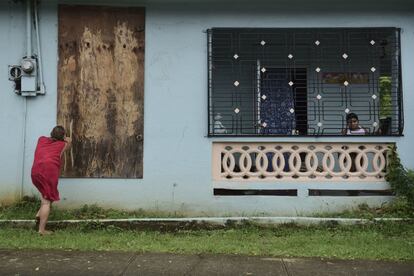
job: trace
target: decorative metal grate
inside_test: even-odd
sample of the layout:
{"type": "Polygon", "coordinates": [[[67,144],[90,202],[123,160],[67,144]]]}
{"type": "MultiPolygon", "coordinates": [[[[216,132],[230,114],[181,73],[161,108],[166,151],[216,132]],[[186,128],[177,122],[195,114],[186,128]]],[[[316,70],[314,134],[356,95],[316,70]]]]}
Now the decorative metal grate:
{"type": "Polygon", "coordinates": [[[356,134],[392,136],[390,135],[402,135],[403,123],[400,54],[400,30],[396,28],[296,28],[272,29],[242,28],[213,28],[208,31],[208,101],[208,136],[282,136],[297,135],[310,136],[351,134],[347,129],[346,116],[353,113],[359,117],[359,125],[356,134]]]}

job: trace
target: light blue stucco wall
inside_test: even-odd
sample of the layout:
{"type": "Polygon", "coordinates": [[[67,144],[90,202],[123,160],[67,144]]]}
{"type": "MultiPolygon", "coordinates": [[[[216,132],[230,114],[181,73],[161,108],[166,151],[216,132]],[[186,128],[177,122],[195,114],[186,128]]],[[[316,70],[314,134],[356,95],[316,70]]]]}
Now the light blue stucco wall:
{"type": "MultiPolygon", "coordinates": [[[[407,1],[399,0],[394,6],[380,0],[374,7],[372,1],[361,1],[367,4],[356,6],[358,1],[346,2],[350,5],[332,6],[332,1],[314,1],[312,5],[301,5],[302,1],[275,1],[253,6],[247,2],[228,1],[224,4],[199,0],[198,3],[171,2],[158,0],[158,2],[116,1],[123,6],[133,5],[146,7],[145,89],[144,111],[144,179],[60,179],[61,206],[78,206],[82,204],[98,203],[99,205],[131,209],[140,208],[182,212],[188,214],[224,215],[229,214],[256,214],[263,213],[285,215],[301,214],[323,210],[336,210],[366,201],[375,204],[381,202],[372,198],[351,198],[342,200],[328,197],[323,198],[269,197],[262,196],[246,197],[213,197],[211,169],[212,141],[344,141],[397,142],[403,162],[406,166],[414,168],[414,126],[411,122],[414,118],[414,80],[411,76],[414,71],[414,6],[407,1]],[[404,96],[405,122],[405,137],[395,138],[378,137],[338,138],[239,138],[207,138],[207,50],[205,30],[213,27],[402,27],[402,69],[404,96]]],[[[25,40],[24,6],[21,2],[9,1],[0,3],[0,127],[2,131],[0,138],[0,199],[4,200],[14,195],[36,193],[31,184],[30,171],[37,138],[41,135],[47,135],[56,122],[57,80],[57,1],[42,2],[40,8],[40,27],[45,79],[48,95],[27,99],[13,94],[11,82],[7,81],[7,65],[17,63],[24,54],[25,40]]],[[[113,1],[77,1],[90,4],[109,4],[113,1]]],[[[65,3],[77,3],[73,1],[61,1],[65,3]]]]}
{"type": "Polygon", "coordinates": [[[25,27],[25,23],[22,19],[24,11],[24,6],[19,6],[9,5],[9,3],[0,3],[0,10],[0,83],[0,127],[1,131],[0,140],[0,194],[3,199],[7,201],[12,200],[19,195],[22,189],[23,156],[24,134],[24,116],[25,100],[14,95],[11,88],[11,83],[7,80],[8,76],[8,65],[18,63],[18,57],[24,54],[22,46],[24,35],[22,31],[25,27]]]}

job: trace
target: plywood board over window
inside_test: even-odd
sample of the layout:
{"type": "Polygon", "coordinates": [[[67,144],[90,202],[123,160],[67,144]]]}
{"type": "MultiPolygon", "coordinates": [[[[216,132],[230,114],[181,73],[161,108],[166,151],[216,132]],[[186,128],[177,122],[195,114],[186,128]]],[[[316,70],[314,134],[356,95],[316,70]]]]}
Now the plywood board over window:
{"type": "Polygon", "coordinates": [[[58,123],[64,126],[72,137],[73,148],[65,154],[62,172],[62,177],[143,178],[143,117],[144,79],[145,8],[130,8],[60,5],[59,10],[59,34],[58,95],[58,123]]]}

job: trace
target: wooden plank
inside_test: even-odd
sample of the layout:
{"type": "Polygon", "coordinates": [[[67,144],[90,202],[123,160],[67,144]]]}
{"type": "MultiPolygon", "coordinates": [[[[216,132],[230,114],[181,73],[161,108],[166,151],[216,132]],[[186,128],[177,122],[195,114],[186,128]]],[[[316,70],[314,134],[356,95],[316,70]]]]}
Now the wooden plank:
{"type": "Polygon", "coordinates": [[[145,31],[145,8],[131,8],[59,5],[59,15],[58,111],[57,120],[72,134],[73,144],[72,150],[65,154],[62,172],[63,177],[143,178],[143,135],[144,65],[145,31]]]}

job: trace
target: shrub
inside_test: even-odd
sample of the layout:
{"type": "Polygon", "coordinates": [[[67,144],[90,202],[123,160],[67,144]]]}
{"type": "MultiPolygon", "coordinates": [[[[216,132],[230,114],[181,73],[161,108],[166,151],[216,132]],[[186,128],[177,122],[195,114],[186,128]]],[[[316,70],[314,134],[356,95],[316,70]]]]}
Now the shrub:
{"type": "Polygon", "coordinates": [[[386,179],[390,184],[396,196],[402,200],[406,202],[411,211],[414,211],[414,170],[407,170],[402,164],[398,155],[396,146],[390,146],[388,167],[386,179]]]}

